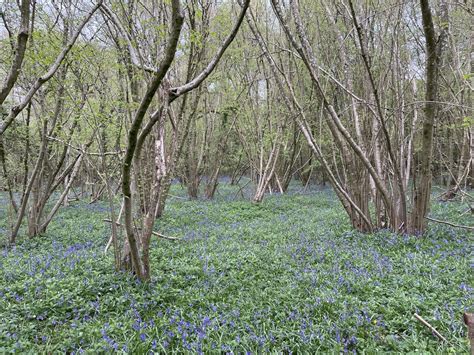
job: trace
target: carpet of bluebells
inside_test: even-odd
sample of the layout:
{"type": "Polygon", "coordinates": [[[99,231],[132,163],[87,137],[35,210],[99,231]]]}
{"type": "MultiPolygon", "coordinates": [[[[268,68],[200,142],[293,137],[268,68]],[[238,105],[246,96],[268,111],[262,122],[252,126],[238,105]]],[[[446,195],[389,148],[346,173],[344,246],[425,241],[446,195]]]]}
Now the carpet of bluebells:
{"type": "MultiPolygon", "coordinates": [[[[315,187],[303,190],[295,184],[288,195],[270,195],[258,206],[248,201],[248,191],[222,184],[215,201],[186,201],[184,191],[177,185],[173,187],[165,215],[156,225],[156,229],[167,235],[181,237],[180,241],[154,240],[152,247],[152,281],[147,284],[137,282],[128,274],[114,272],[112,251],[104,255],[104,247],[110,234],[110,226],[102,222],[108,215],[107,203],[75,202],[61,211],[44,236],[31,240],[23,240],[13,249],[0,249],[0,352],[47,352],[94,353],[99,352],[156,353],[256,353],[279,352],[287,353],[412,351],[450,353],[468,353],[467,333],[462,321],[462,312],[473,310],[472,265],[472,236],[467,231],[432,223],[424,238],[395,235],[385,230],[368,236],[352,231],[338,202],[331,190],[315,187]],[[416,311],[449,340],[443,344],[424,326],[412,316],[416,311]]],[[[473,223],[471,216],[460,216],[467,206],[460,201],[434,204],[432,216],[466,224],[473,223]]],[[[9,212],[0,206],[0,238],[5,239],[9,212]]],[[[4,195],[0,205],[7,206],[4,195]]]]}

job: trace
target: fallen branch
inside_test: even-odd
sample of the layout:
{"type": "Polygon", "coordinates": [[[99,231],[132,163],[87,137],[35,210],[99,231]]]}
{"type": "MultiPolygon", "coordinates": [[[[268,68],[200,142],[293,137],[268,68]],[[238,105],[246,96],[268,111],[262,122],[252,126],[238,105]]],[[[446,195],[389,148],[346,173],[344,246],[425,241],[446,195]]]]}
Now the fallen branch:
{"type": "Polygon", "coordinates": [[[470,230],[474,230],[474,227],[462,225],[455,224],[450,222],[440,220],[432,218],[427,216],[426,219],[427,219],[434,222],[448,225],[454,227],[458,228],[462,228],[470,230]]]}
{"type": "Polygon", "coordinates": [[[418,320],[432,331],[432,334],[439,338],[441,340],[445,342],[447,342],[447,339],[445,338],[431,325],[420,316],[416,313],[414,313],[415,318],[418,320]]]}
{"type": "Polygon", "coordinates": [[[474,214],[474,205],[470,205],[469,208],[470,209],[468,209],[459,216],[464,216],[464,215],[469,213],[474,214]]]}
{"type": "Polygon", "coordinates": [[[169,194],[168,196],[172,198],[175,198],[184,200],[188,200],[188,198],[174,195],[169,194]]]}
{"type": "MultiPolygon", "coordinates": [[[[157,232],[153,231],[152,230],[152,234],[158,237],[169,240],[180,240],[180,238],[166,236],[157,232]]],[[[112,223],[112,220],[108,219],[104,219],[105,222],[112,223]]],[[[117,222],[114,223],[118,226],[123,226],[123,225],[117,222]]]]}

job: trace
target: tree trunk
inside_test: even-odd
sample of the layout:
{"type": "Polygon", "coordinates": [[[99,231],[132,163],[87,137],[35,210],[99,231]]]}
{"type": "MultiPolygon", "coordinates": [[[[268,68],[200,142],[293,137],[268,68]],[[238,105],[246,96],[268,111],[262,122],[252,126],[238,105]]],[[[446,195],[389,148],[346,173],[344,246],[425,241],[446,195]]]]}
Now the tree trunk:
{"type": "Polygon", "coordinates": [[[421,11],[426,44],[426,71],[425,116],[423,121],[422,138],[422,146],[420,154],[418,172],[418,181],[415,182],[414,201],[411,224],[411,232],[418,235],[424,233],[426,226],[426,219],[429,209],[432,179],[431,166],[432,168],[433,134],[434,126],[437,113],[438,82],[439,66],[439,49],[443,41],[437,43],[436,35],[432,17],[431,9],[428,0],[420,0],[421,11]]]}

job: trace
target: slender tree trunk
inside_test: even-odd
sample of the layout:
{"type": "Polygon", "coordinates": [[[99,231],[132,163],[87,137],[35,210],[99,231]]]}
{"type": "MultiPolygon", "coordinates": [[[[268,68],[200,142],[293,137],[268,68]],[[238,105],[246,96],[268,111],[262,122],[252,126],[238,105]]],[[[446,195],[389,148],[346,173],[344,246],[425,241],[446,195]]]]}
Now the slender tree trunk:
{"type": "Polygon", "coordinates": [[[428,213],[430,200],[432,177],[431,169],[432,165],[433,137],[434,126],[437,113],[438,84],[439,68],[439,50],[437,41],[430,5],[428,0],[420,0],[421,11],[426,44],[426,75],[425,114],[423,122],[422,137],[422,147],[420,153],[418,179],[414,194],[414,202],[411,225],[411,232],[415,234],[420,234],[424,232],[426,227],[426,217],[428,213]]]}

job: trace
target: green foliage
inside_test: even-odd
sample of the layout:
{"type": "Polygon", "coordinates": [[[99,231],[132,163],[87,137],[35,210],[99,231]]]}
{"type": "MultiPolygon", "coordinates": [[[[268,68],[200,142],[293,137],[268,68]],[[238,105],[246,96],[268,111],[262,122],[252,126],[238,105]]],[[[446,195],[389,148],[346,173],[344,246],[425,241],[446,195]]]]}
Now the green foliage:
{"type": "MultiPolygon", "coordinates": [[[[467,352],[466,333],[461,321],[462,312],[471,307],[472,288],[469,284],[468,237],[465,232],[442,225],[432,225],[424,238],[397,236],[384,230],[367,236],[351,231],[340,206],[331,191],[313,189],[304,194],[295,192],[301,187],[292,185],[290,195],[274,195],[257,205],[244,200],[233,200],[237,189],[223,184],[216,201],[188,201],[172,198],[163,217],[155,227],[164,234],[183,237],[178,243],[154,239],[151,258],[154,275],[150,284],[141,284],[125,274],[114,272],[112,255],[103,256],[103,249],[110,232],[102,220],[108,212],[104,206],[79,203],[64,209],[43,237],[24,242],[11,250],[3,249],[0,257],[0,352],[68,352],[85,350],[91,353],[116,350],[136,353],[157,352],[267,352],[365,351],[371,353],[385,351],[458,353],[467,352]],[[413,318],[413,312],[418,312],[450,340],[446,345],[438,342],[427,329],[413,318]]],[[[440,204],[433,206],[434,216],[455,221],[464,207],[458,203],[440,204]]],[[[185,195],[185,191],[173,186],[172,196],[185,195]]]]}
{"type": "Polygon", "coordinates": [[[474,125],[474,121],[473,117],[469,116],[467,116],[463,118],[462,125],[460,126],[468,128],[474,125]]]}

